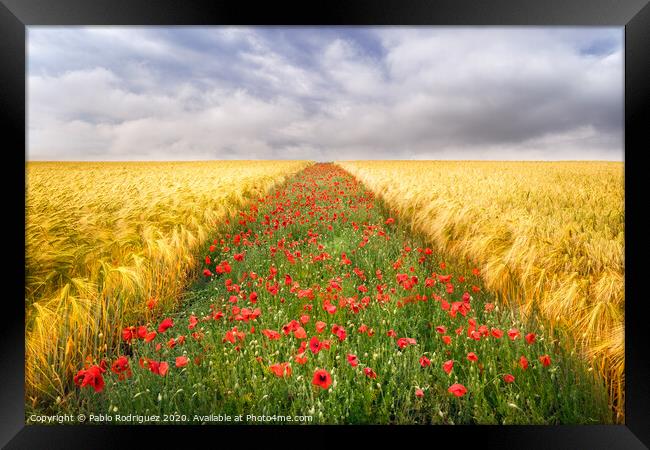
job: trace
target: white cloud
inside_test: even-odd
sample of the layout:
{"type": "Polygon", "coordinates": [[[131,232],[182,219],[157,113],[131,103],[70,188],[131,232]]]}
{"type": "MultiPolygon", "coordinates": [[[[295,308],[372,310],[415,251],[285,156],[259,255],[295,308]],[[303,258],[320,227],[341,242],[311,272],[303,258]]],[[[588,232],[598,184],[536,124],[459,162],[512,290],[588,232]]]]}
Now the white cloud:
{"type": "Polygon", "coordinates": [[[623,159],[622,143],[623,93],[622,31],[609,29],[382,28],[353,31],[230,28],[204,29],[90,28],[52,29],[35,27],[29,29],[28,48],[29,65],[28,90],[29,159],[71,160],[268,158],[343,159],[417,158],[436,159],[623,159]]]}

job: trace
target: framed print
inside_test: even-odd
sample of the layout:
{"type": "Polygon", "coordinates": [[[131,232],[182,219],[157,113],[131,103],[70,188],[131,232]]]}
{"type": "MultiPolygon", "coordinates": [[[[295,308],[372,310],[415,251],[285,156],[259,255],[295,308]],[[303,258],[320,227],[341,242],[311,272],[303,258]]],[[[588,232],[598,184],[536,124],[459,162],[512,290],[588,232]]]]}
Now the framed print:
{"type": "Polygon", "coordinates": [[[134,437],[186,446],[190,435],[218,444],[226,436],[264,445],[286,438],[288,442],[359,442],[389,434],[424,442],[452,441],[495,448],[645,448],[648,444],[648,356],[642,295],[642,156],[647,145],[650,8],[645,1],[497,2],[330,2],[326,5],[254,4],[227,2],[48,2],[2,0],[2,115],[9,132],[8,227],[11,233],[7,283],[13,290],[5,302],[1,441],[8,448],[76,448],[93,439],[93,448],[128,446],[134,437]]]}

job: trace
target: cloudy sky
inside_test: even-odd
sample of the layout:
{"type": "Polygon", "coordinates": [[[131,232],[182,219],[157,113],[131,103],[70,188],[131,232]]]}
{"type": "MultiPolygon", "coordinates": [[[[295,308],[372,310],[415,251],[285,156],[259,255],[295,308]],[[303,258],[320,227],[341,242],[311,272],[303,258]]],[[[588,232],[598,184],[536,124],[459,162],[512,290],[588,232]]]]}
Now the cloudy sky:
{"type": "Polygon", "coordinates": [[[623,28],[366,27],[28,27],[28,160],[193,160],[216,159],[490,159],[529,160],[587,159],[623,160],[623,28]]]}

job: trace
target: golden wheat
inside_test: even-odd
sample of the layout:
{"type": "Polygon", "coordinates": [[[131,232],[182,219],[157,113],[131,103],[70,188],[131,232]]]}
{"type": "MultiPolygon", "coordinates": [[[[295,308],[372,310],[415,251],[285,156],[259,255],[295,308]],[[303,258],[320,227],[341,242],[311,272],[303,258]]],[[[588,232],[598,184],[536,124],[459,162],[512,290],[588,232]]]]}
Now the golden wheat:
{"type": "Polygon", "coordinates": [[[620,423],[624,417],[624,163],[604,162],[496,162],[434,161],[351,161],[338,163],[362,181],[410,224],[413,229],[426,235],[444,253],[479,263],[486,286],[526,314],[536,309],[553,326],[569,331],[573,339],[566,345],[577,346],[607,380],[612,406],[620,423]]]}
{"type": "Polygon", "coordinates": [[[61,163],[29,162],[26,166],[26,381],[27,395],[33,403],[65,398],[74,373],[87,356],[96,358],[117,344],[122,325],[148,315],[147,299],[156,298],[158,311],[169,310],[178,299],[198,261],[197,251],[207,240],[211,229],[247,201],[263,194],[275,184],[310,164],[302,161],[220,161],[216,162],[80,163],[61,163]]]}

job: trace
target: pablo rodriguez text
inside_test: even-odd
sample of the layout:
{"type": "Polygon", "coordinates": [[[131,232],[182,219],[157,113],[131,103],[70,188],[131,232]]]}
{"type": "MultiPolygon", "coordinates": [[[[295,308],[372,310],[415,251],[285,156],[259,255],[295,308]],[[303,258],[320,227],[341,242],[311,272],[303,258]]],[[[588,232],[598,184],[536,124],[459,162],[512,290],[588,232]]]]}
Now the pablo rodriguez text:
{"type": "Polygon", "coordinates": [[[154,423],[183,422],[187,421],[187,417],[183,415],[170,414],[156,415],[126,414],[90,414],[88,417],[88,421],[92,423],[135,423],[139,424],[148,423],[154,423]]]}

